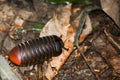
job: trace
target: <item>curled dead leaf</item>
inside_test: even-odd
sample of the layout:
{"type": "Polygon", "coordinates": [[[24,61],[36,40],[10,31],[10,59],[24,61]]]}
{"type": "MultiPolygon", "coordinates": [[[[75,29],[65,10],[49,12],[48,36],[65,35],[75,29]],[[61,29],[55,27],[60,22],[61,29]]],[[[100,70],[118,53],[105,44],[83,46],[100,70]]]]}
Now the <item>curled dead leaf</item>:
{"type": "Polygon", "coordinates": [[[71,25],[69,24],[71,12],[70,9],[71,11],[71,4],[70,4],[66,6],[61,8],[62,9],[58,9],[62,11],[58,11],[56,15],[55,13],[55,16],[51,19],[50,19],[46,25],[44,27],[40,33],[40,37],[49,35],[53,35],[62,36],[60,35],[65,36],[67,35],[67,28],[71,25]]]}

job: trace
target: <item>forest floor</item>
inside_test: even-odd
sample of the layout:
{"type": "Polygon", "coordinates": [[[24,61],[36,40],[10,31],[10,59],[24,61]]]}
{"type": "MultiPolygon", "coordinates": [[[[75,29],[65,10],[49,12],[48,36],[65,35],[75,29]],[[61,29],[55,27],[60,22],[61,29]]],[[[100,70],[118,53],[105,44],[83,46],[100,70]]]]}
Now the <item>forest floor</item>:
{"type": "MultiPolygon", "coordinates": [[[[120,36],[112,35],[113,32],[114,34],[113,27],[115,25],[114,21],[107,15],[101,10],[96,10],[89,13],[90,23],[92,26],[92,30],[85,38],[80,44],[83,48],[87,47],[86,51],[81,50],[81,52],[77,50],[73,50],[72,52],[63,65],[57,73],[53,80],[120,80],[120,54],[120,45],[117,46],[115,45],[120,43],[120,36]],[[85,60],[81,55],[82,52],[85,56],[85,60]]],[[[8,63],[12,69],[13,73],[21,80],[47,80],[45,75],[43,74],[44,72],[44,67],[46,67],[46,61],[42,66],[38,65],[37,66],[33,71],[25,73],[26,70],[30,70],[32,66],[23,67],[17,66],[11,62],[8,58],[8,54],[11,49],[18,44],[24,41],[32,39],[37,38],[40,36],[42,29],[47,23],[51,19],[57,15],[57,16],[62,13],[61,7],[65,8],[64,7],[68,4],[54,4],[37,1],[30,2],[33,0],[25,0],[27,1],[21,0],[4,0],[0,2],[0,55],[3,56],[8,63]],[[39,66],[43,69],[38,68],[39,66]]],[[[69,17],[65,15],[69,13],[63,14],[65,18],[66,19],[62,21],[68,21],[70,25],[72,23],[76,25],[79,22],[73,23],[76,18],[80,15],[82,9],[83,10],[86,6],[87,5],[77,4],[72,4],[72,6],[70,6],[70,10],[67,12],[70,12],[70,16],[71,17],[69,17]]],[[[0,73],[1,79],[5,79],[2,76],[0,73]]],[[[73,25],[73,29],[77,29],[73,25]]],[[[73,31],[74,34],[77,31],[73,31]]],[[[83,30],[86,27],[84,26],[83,30]]]]}

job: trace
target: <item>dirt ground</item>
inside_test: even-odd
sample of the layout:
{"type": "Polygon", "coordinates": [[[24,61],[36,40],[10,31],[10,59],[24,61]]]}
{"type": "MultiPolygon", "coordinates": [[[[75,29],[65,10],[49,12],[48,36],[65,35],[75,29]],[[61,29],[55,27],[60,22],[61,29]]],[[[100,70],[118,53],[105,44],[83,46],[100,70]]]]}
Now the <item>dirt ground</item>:
{"type": "MultiPolygon", "coordinates": [[[[89,46],[89,47],[84,53],[86,60],[82,57],[80,53],[76,50],[73,51],[67,60],[61,68],[58,73],[54,78],[53,80],[120,80],[120,38],[119,31],[117,34],[116,30],[113,30],[115,25],[114,21],[107,15],[102,11],[100,10],[96,10],[89,13],[93,28],[93,30],[85,39],[80,45],[83,46],[89,46]],[[115,43],[119,45],[117,47],[115,43]],[[112,34],[116,33],[116,35],[112,34]],[[114,39],[115,41],[111,40],[114,39]],[[87,59],[87,64],[86,62],[87,59]]],[[[33,67],[32,66],[22,67],[17,66],[11,63],[8,59],[8,54],[11,49],[16,45],[24,41],[36,38],[38,38],[41,30],[41,28],[35,27],[36,23],[40,23],[41,25],[45,25],[54,15],[56,11],[56,9],[64,6],[67,4],[56,4],[46,3],[41,1],[23,0],[2,0],[4,1],[0,1],[0,55],[2,55],[8,62],[8,63],[12,69],[13,73],[14,73],[18,76],[20,80],[47,80],[44,76],[44,67],[46,67],[46,65],[44,65],[38,64],[36,68],[30,72],[26,72],[24,71],[29,70],[33,67]]],[[[72,4],[72,8],[71,12],[76,9],[84,9],[85,6],[86,8],[86,5],[76,4],[72,4]]],[[[71,24],[76,17],[77,17],[80,12],[79,11],[75,13],[72,13],[70,18],[70,22],[71,24]]],[[[94,5],[98,5],[99,7],[98,3],[94,2],[94,5]]]]}

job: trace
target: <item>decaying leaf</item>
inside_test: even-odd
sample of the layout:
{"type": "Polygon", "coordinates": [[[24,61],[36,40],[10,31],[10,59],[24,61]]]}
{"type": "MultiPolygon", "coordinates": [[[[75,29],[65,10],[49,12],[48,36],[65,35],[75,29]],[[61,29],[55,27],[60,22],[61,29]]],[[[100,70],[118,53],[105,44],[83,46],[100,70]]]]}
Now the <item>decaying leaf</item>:
{"type": "Polygon", "coordinates": [[[44,27],[40,34],[40,38],[42,36],[50,35],[54,35],[61,36],[61,35],[66,36],[67,34],[67,28],[68,28],[70,24],[69,24],[71,12],[70,9],[71,11],[71,4],[70,4],[65,7],[61,9],[58,10],[61,10],[57,12],[60,12],[58,16],[58,14],[55,14],[53,18],[48,21],[48,22],[44,27]]]}
{"type": "Polygon", "coordinates": [[[101,4],[104,11],[114,20],[119,27],[120,27],[120,0],[101,0],[101,4]]]}

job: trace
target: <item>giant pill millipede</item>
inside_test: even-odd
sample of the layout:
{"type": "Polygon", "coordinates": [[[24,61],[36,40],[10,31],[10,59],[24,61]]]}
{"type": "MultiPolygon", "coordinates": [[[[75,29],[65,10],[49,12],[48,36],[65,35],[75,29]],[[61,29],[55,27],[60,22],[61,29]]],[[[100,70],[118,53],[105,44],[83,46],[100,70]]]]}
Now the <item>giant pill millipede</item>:
{"type": "Polygon", "coordinates": [[[46,60],[51,58],[51,57],[60,55],[62,53],[62,49],[64,46],[64,44],[62,40],[60,40],[62,39],[54,35],[50,35],[52,36],[48,36],[40,38],[27,41],[19,44],[15,47],[8,53],[8,58],[9,56],[10,61],[17,65],[29,65],[34,64],[45,61],[46,60]]]}

